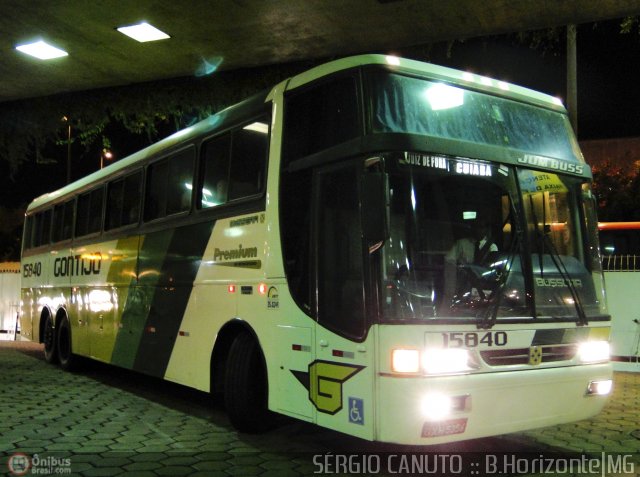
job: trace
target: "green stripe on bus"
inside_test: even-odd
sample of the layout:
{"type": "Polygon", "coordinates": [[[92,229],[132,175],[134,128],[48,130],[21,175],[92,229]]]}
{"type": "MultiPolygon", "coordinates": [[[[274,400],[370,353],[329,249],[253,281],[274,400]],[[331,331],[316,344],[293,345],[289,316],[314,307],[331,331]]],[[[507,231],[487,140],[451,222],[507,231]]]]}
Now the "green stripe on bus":
{"type": "Polygon", "coordinates": [[[134,362],[134,369],[155,376],[164,377],[193,286],[206,247],[212,233],[213,221],[198,224],[174,229],[167,252],[162,263],[153,262],[154,270],[159,271],[157,287],[150,305],[150,309],[134,362]]]}
{"type": "Polygon", "coordinates": [[[134,365],[139,346],[143,336],[148,316],[151,310],[153,299],[160,276],[161,266],[165,259],[174,229],[150,234],[143,238],[138,259],[138,273],[130,286],[121,319],[121,327],[118,333],[113,351],[111,362],[117,365],[132,369],[134,365]]]}

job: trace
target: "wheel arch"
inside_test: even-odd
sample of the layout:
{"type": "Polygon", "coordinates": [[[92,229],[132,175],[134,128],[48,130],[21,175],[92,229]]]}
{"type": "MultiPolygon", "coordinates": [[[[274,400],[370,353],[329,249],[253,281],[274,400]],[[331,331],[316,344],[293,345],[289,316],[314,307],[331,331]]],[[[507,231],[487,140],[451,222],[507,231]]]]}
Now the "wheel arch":
{"type": "Polygon", "coordinates": [[[232,344],[236,337],[243,332],[248,334],[258,343],[265,373],[267,374],[266,362],[260,341],[255,331],[246,321],[236,318],[225,323],[219,331],[212,352],[210,363],[210,393],[214,395],[218,395],[224,392],[224,383],[226,371],[228,354],[232,344]]]}
{"type": "Polygon", "coordinates": [[[66,317],[68,321],[69,317],[66,309],[64,306],[60,306],[56,312],[55,317],[55,327],[58,328],[60,321],[65,317],[66,317]]]}

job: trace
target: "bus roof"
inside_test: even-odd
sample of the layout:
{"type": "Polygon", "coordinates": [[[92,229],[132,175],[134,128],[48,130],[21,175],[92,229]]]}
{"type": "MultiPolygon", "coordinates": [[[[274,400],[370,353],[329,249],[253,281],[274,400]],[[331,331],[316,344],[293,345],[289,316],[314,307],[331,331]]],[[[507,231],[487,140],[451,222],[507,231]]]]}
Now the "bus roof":
{"type": "MultiPolygon", "coordinates": [[[[295,89],[319,78],[342,71],[368,65],[380,65],[392,70],[415,74],[504,97],[567,113],[559,99],[536,91],[479,75],[423,62],[386,55],[370,54],[349,57],[332,61],[318,66],[284,81],[279,85],[286,85],[287,90],[295,89]]],[[[149,158],[174,150],[196,137],[223,128],[228,124],[227,117],[236,117],[244,111],[256,111],[271,95],[277,84],[273,89],[259,93],[239,103],[229,107],[187,128],[177,132],[100,170],[86,176],[53,192],[47,193],[33,200],[28,207],[27,213],[84,189],[90,189],[94,184],[98,184],[126,169],[149,158]]]]}
{"type": "Polygon", "coordinates": [[[294,76],[288,83],[287,89],[293,89],[315,80],[333,73],[361,66],[372,65],[382,65],[392,70],[420,75],[458,85],[464,88],[469,88],[486,92],[499,96],[510,98],[566,113],[565,109],[560,99],[537,91],[480,75],[419,61],[400,58],[395,56],[375,54],[354,56],[336,60],[317,66],[307,71],[294,76]]]}

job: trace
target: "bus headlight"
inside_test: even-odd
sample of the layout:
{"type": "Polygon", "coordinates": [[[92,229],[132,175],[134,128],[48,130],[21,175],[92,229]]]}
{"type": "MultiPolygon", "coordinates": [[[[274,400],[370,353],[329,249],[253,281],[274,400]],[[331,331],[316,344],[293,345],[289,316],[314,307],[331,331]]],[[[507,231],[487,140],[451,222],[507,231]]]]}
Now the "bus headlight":
{"type": "Polygon", "coordinates": [[[449,374],[465,372],[469,371],[475,368],[468,350],[459,348],[433,348],[420,351],[416,349],[394,349],[392,352],[392,371],[398,373],[418,373],[421,371],[427,374],[449,374]]]}
{"type": "Polygon", "coordinates": [[[419,351],[415,349],[394,349],[392,352],[392,371],[399,373],[417,373],[419,370],[420,359],[419,358],[419,351]]]}
{"type": "Polygon", "coordinates": [[[579,360],[584,363],[593,363],[605,361],[608,361],[610,357],[610,344],[606,341],[588,341],[580,344],[578,350],[579,360]]]}
{"type": "Polygon", "coordinates": [[[425,350],[422,357],[422,364],[424,371],[428,374],[437,374],[458,373],[472,370],[473,369],[470,365],[470,356],[468,350],[459,348],[434,348],[425,350]]]}

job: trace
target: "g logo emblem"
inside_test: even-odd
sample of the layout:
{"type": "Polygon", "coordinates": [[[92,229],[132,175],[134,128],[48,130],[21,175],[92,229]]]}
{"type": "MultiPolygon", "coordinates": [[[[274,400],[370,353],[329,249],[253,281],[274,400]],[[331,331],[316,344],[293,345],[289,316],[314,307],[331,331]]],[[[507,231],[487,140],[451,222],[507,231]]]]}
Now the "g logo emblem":
{"type": "Polygon", "coordinates": [[[363,366],[344,364],[327,361],[317,360],[309,364],[308,373],[291,370],[296,377],[309,391],[309,398],[318,411],[330,414],[335,414],[341,410],[343,406],[343,396],[342,389],[343,383],[365,368],[363,366]]]}

